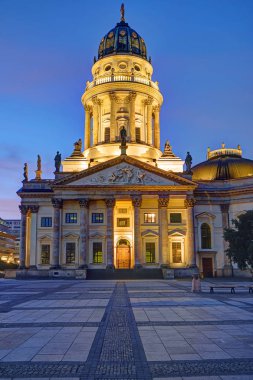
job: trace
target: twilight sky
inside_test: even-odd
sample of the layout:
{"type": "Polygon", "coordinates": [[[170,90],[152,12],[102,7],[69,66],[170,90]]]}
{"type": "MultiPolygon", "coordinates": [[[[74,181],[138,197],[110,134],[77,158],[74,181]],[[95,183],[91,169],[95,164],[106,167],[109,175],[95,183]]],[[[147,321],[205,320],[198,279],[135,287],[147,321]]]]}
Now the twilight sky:
{"type": "MultiPolygon", "coordinates": [[[[42,157],[43,178],[53,178],[55,152],[59,150],[64,158],[72,153],[74,141],[83,136],[84,114],[80,99],[87,80],[91,80],[90,70],[101,39],[120,19],[120,1],[112,0],[103,1],[69,0],[0,0],[0,218],[19,218],[17,191],[21,186],[24,161],[28,163],[30,179],[35,177],[37,153],[42,157]]],[[[158,80],[164,99],[161,115],[161,147],[169,139],[176,154],[184,159],[188,150],[192,153],[194,165],[205,160],[207,147],[218,148],[224,141],[227,147],[235,147],[240,143],[245,157],[253,159],[253,0],[126,0],[125,5],[126,22],[144,38],[154,69],[153,81],[158,80]]]]}

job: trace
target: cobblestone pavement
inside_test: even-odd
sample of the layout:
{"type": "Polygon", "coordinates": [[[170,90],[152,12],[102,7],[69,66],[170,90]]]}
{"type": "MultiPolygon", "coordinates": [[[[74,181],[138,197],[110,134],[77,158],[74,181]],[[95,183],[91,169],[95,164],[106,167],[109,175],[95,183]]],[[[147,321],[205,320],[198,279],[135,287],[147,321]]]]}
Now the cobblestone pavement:
{"type": "MultiPolygon", "coordinates": [[[[0,279],[0,379],[35,379],[96,380],[117,379],[128,380],[148,379],[178,380],[186,379],[204,380],[244,380],[253,379],[253,295],[248,293],[246,286],[251,283],[236,281],[236,294],[232,294],[227,290],[209,294],[209,286],[219,280],[206,281],[202,283],[202,294],[190,293],[190,281],[163,280],[133,281],[52,281],[18,281],[0,279]]],[[[227,280],[228,285],[233,283],[227,280]]]]}

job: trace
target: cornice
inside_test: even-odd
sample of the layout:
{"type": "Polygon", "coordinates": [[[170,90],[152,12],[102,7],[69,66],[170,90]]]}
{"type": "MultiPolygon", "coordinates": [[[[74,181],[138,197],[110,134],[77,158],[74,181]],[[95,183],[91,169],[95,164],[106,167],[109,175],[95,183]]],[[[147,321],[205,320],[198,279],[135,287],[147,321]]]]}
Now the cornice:
{"type": "Polygon", "coordinates": [[[163,102],[163,97],[160,91],[150,86],[141,83],[133,82],[110,82],[95,86],[88,90],[83,94],[81,99],[83,104],[85,104],[89,101],[92,101],[92,97],[107,93],[121,91],[130,91],[138,93],[138,92],[152,97],[161,105],[163,102]]]}

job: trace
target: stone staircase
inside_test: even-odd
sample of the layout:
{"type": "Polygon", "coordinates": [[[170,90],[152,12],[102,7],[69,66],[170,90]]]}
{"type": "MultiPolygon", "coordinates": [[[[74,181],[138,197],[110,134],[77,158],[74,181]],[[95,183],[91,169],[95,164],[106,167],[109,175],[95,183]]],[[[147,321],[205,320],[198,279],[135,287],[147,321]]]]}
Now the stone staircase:
{"type": "Polygon", "coordinates": [[[161,269],[144,269],[140,268],[142,269],[117,269],[113,270],[93,269],[88,269],[87,272],[87,280],[120,280],[153,279],[163,279],[163,274],[161,269]]]}

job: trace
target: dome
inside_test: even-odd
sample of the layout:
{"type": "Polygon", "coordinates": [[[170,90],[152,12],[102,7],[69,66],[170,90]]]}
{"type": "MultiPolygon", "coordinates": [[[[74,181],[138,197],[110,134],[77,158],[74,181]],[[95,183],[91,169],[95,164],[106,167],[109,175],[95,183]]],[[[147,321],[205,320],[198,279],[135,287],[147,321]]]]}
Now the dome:
{"type": "Polygon", "coordinates": [[[223,180],[237,179],[250,176],[253,176],[253,160],[242,158],[242,152],[240,146],[236,149],[226,149],[223,143],[223,148],[212,151],[208,150],[208,159],[192,168],[192,180],[204,180],[206,181],[223,180]]]}
{"type": "Polygon", "coordinates": [[[100,43],[98,51],[98,59],[102,58],[109,55],[120,54],[132,54],[147,59],[147,55],[146,46],[144,41],[142,37],[125,22],[124,13],[124,5],[121,9],[121,21],[103,37],[100,43]]]}

